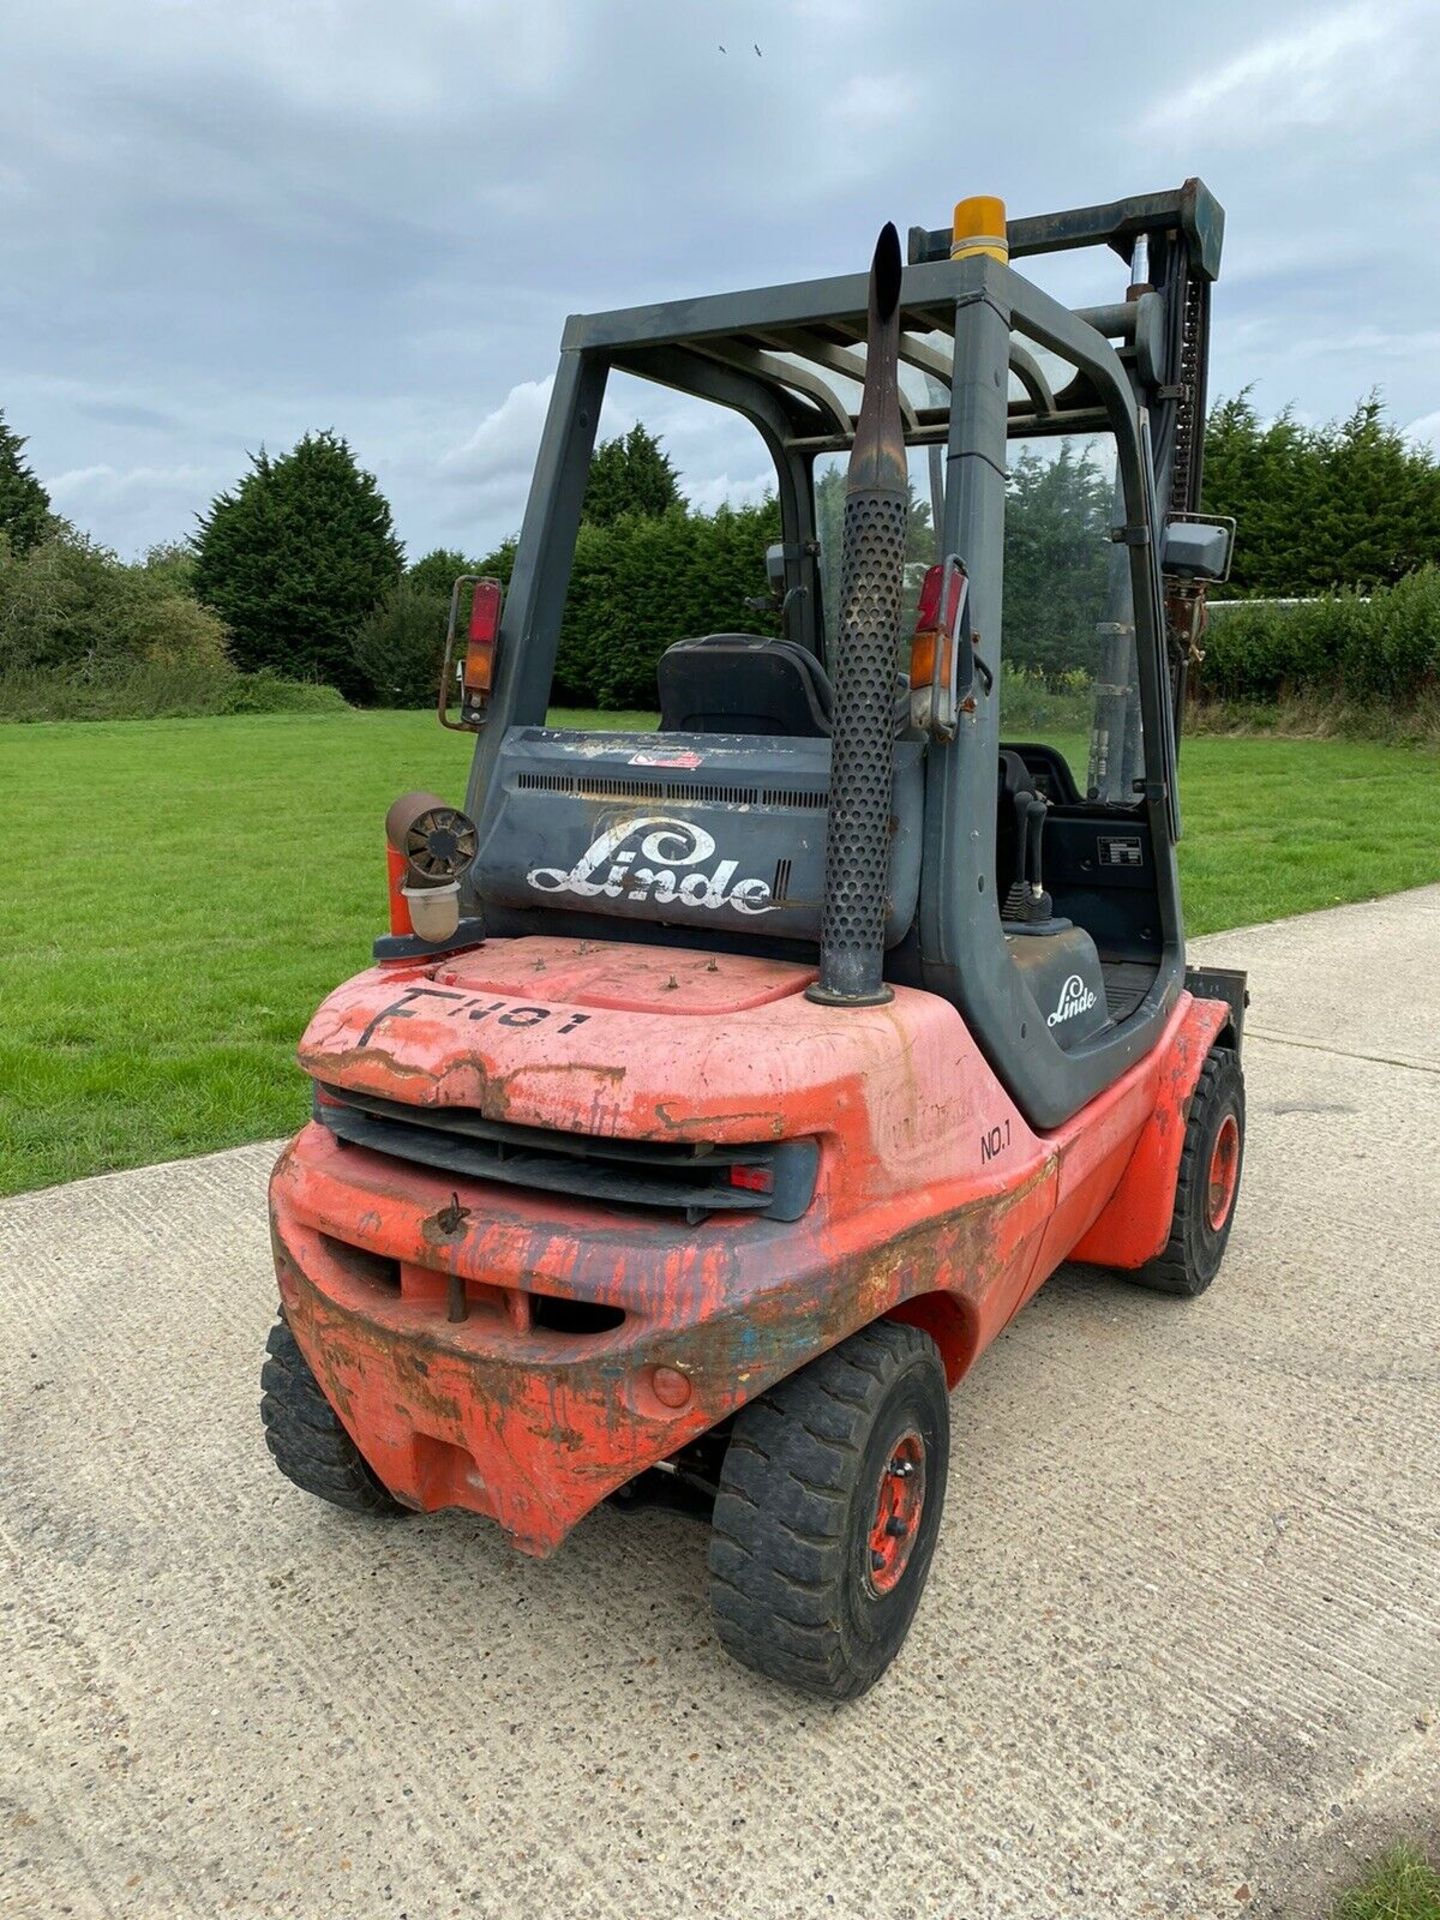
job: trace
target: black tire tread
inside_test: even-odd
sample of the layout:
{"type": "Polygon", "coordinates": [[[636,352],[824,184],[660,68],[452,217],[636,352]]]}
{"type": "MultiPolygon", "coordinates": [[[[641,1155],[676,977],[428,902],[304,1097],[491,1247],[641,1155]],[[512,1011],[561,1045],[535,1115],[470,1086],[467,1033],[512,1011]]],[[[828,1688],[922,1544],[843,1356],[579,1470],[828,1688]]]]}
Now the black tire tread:
{"type": "Polygon", "coordinates": [[[371,1470],[322,1391],[282,1312],[270,1330],[261,1377],[262,1392],[260,1415],[268,1448],[281,1472],[302,1490],[351,1512],[377,1517],[403,1515],[409,1511],[391,1496],[371,1470]]]}
{"type": "Polygon", "coordinates": [[[864,1691],[874,1676],[849,1673],[832,1625],[833,1596],[845,1569],[845,1519],[867,1435],[893,1380],[914,1357],[934,1352],[932,1340],[918,1328],[886,1320],[864,1330],[761,1395],[743,1411],[744,1430],[731,1437],[713,1513],[710,1558],[712,1609],[720,1643],[739,1662],[812,1693],[843,1700],[864,1691]]]}
{"type": "MultiPolygon", "coordinates": [[[[1191,1100],[1177,1178],[1170,1236],[1162,1252],[1141,1268],[1124,1276],[1135,1284],[1174,1297],[1196,1297],[1210,1282],[1196,1283],[1186,1245],[1186,1226],[1193,1206],[1198,1204],[1197,1184],[1205,1175],[1199,1164],[1208,1113],[1231,1070],[1238,1072],[1238,1057],[1232,1048],[1214,1047],[1205,1059],[1191,1100]]],[[[1243,1137],[1244,1103],[1243,1079],[1240,1084],[1239,1114],[1243,1137]]]]}

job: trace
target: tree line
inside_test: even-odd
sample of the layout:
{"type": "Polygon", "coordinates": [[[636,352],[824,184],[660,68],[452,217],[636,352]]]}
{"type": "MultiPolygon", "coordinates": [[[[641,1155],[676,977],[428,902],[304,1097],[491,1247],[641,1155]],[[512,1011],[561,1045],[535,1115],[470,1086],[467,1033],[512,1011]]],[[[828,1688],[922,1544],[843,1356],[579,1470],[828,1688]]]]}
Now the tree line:
{"type": "MultiPolygon", "coordinates": [[[[387,500],[342,436],[312,432],[281,456],[261,449],[236,485],[216,496],[191,537],[128,565],[57,516],[24,456],[24,443],[0,418],[0,682],[107,683],[141,668],[179,673],[192,688],[198,671],[245,676],[275,689],[313,682],[357,703],[424,707],[435,700],[452,585],[460,574],[496,575],[509,584],[516,540],[478,557],[438,548],[408,565],[387,500]]],[[[666,643],[684,634],[768,624],[745,603],[764,587],[763,549],[780,535],[775,501],[700,514],[683,498],[671,459],[645,427],[599,445],[592,458],[562,637],[555,698],[583,705],[653,705],[655,662],[666,643]]]]}
{"type": "Polygon", "coordinates": [[[1303,424],[1290,406],[1269,422],[1261,421],[1248,390],[1217,405],[1208,417],[1205,447],[1204,510],[1236,516],[1238,531],[1229,594],[1303,598],[1347,588],[1362,590],[1394,584],[1420,567],[1440,562],[1440,463],[1434,448],[1413,443],[1385,415],[1381,399],[1372,392],[1344,419],[1317,426],[1303,424]]]}
{"type": "MultiPolygon", "coordinates": [[[[355,702],[420,707],[434,699],[451,585],[461,572],[511,577],[515,539],[480,557],[439,548],[408,564],[384,494],[341,435],[315,431],[280,456],[260,450],[236,484],[216,497],[190,537],[127,564],[56,515],[18,436],[0,417],[0,681],[98,682],[137,666],[215,676],[238,672],[269,684],[315,682],[355,702]]],[[[1342,588],[1352,601],[1407,581],[1440,559],[1440,464],[1432,450],[1409,443],[1371,395],[1344,420],[1308,427],[1289,409],[1264,422],[1247,391],[1214,407],[1207,425],[1205,510],[1235,514],[1239,528],[1231,595],[1305,598],[1342,588]]],[[[764,592],[763,548],[781,534],[776,501],[702,514],[683,497],[673,465],[656,438],[639,425],[594,451],[564,617],[554,689],[557,702],[610,708],[653,705],[657,657],[676,637],[730,629],[776,631],[773,616],[753,603],[764,592]]],[[[1005,629],[1007,663],[1054,688],[1091,663],[1110,559],[1111,481],[1086,445],[1017,449],[1008,480],[1005,629]]],[[[1309,623],[1325,636],[1304,648],[1269,627],[1246,667],[1239,655],[1244,625],[1213,623],[1210,683],[1216,692],[1272,693],[1343,658],[1348,685],[1365,683],[1366,641],[1345,609],[1309,623]]],[[[817,477],[817,510],[828,617],[834,619],[844,478],[837,466],[817,477]]],[[[1434,664],[1369,677],[1397,698],[1419,690],[1434,664]]],[[[933,543],[927,505],[912,497],[911,559],[918,564],[933,543]]],[[[1411,640],[1387,643],[1393,661],[1432,656],[1411,640]]],[[[1431,589],[1407,589],[1397,606],[1433,605],[1431,589]]]]}

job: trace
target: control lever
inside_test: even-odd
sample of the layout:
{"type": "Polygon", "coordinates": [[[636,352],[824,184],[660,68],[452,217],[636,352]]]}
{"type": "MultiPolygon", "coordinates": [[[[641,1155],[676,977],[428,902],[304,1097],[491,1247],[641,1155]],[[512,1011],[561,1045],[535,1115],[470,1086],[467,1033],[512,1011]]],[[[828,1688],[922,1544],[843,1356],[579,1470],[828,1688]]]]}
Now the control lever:
{"type": "Polygon", "coordinates": [[[1053,916],[1053,902],[1043,885],[1042,862],[1042,838],[1049,803],[1038,794],[1017,795],[1017,810],[1020,815],[1021,837],[1021,880],[1026,895],[1021,917],[1027,922],[1049,921],[1053,916]]]}

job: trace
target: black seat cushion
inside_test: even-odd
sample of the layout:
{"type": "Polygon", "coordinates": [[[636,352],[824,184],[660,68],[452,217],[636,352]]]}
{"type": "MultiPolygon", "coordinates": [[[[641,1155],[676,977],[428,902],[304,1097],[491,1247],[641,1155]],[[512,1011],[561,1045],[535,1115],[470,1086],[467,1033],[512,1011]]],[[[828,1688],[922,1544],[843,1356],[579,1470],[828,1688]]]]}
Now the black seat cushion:
{"type": "Polygon", "coordinates": [[[824,737],[831,733],[832,691],[825,669],[811,653],[793,642],[751,634],[714,634],[676,642],[662,655],[657,672],[662,731],[824,737]]]}

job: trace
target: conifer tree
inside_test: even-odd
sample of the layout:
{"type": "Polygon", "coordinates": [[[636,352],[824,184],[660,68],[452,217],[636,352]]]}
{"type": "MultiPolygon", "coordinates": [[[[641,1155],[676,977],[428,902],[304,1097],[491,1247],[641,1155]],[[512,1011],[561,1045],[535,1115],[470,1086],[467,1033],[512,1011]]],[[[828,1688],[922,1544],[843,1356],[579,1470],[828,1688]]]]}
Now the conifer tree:
{"type": "Polygon", "coordinates": [[[23,555],[38,543],[50,528],[51,508],[48,494],[23,457],[26,442],[9,428],[0,411],[0,533],[14,555],[23,555]]]}
{"type": "Polygon", "coordinates": [[[267,667],[291,676],[312,676],[335,686],[349,698],[363,697],[370,691],[352,649],[362,622],[399,579],[404,555],[393,528],[391,512],[372,475],[360,469],[346,440],[330,432],[308,434],[288,453],[274,458],[262,449],[236,488],[217,497],[199,523],[194,590],[222,617],[231,633],[233,659],[244,671],[267,667]]]}
{"type": "Polygon", "coordinates": [[[628,514],[654,519],[685,505],[672,462],[655,437],[639,423],[626,435],[601,443],[592,455],[583,509],[584,519],[592,525],[605,526],[628,514]]]}

